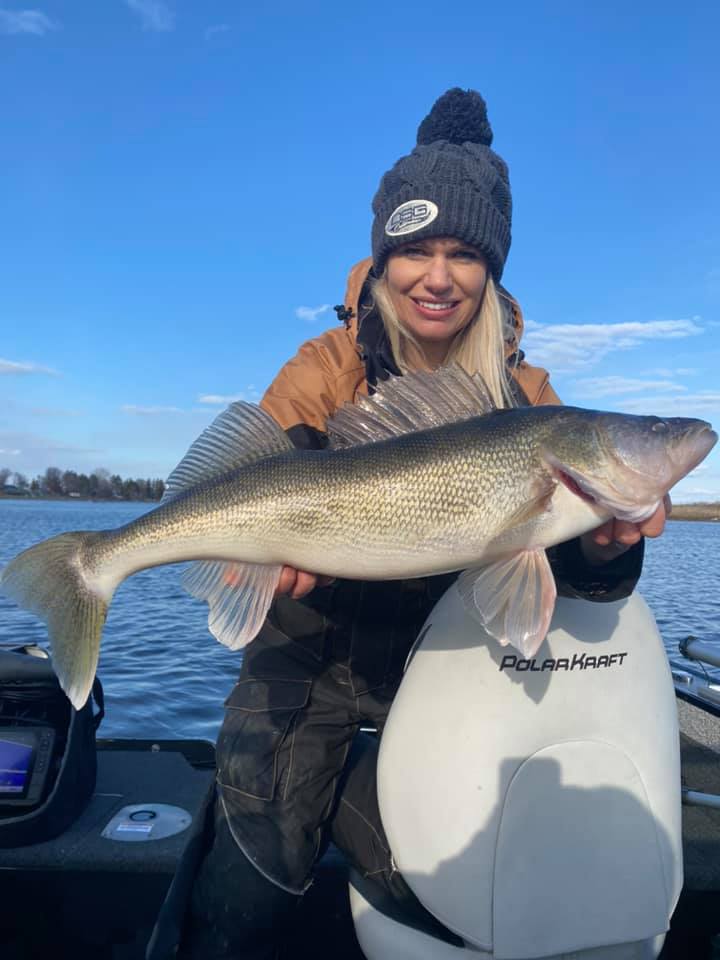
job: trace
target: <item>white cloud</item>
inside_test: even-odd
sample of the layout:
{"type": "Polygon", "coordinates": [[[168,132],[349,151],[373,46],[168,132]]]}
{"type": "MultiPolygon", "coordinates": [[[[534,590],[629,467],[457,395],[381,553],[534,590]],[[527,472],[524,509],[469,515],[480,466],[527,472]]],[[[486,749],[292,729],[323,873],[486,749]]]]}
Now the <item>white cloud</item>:
{"type": "Polygon", "coordinates": [[[674,503],[683,503],[703,501],[720,502],[720,450],[716,447],[709,455],[707,459],[692,471],[671,490],[671,496],[674,503]]]}
{"type": "Polygon", "coordinates": [[[219,394],[202,394],[198,395],[197,399],[199,403],[210,405],[221,405],[226,406],[238,401],[257,402],[260,398],[260,394],[253,385],[249,385],[246,390],[238,393],[229,395],[219,394]]]}
{"type": "Polygon", "coordinates": [[[614,404],[615,408],[622,412],[671,417],[696,417],[705,418],[714,414],[716,429],[720,415],[720,392],[708,390],[694,393],[684,393],[680,395],[660,395],[628,398],[619,400],[614,404]]]}
{"type": "Polygon", "coordinates": [[[28,432],[8,431],[0,431],[0,443],[5,450],[17,450],[25,455],[38,453],[47,454],[61,453],[84,454],[90,453],[95,454],[105,452],[101,449],[86,447],[64,443],[60,443],[47,437],[28,432]]]}
{"type": "Polygon", "coordinates": [[[0,455],[15,456],[20,455],[21,451],[20,449],[0,448],[0,455]]]}
{"type": "Polygon", "coordinates": [[[590,398],[617,396],[655,391],[664,393],[683,392],[688,388],[669,380],[647,380],[617,376],[606,376],[608,377],[587,378],[574,381],[578,394],[590,398]]]}
{"type": "Polygon", "coordinates": [[[230,31],[230,26],[225,23],[208,26],[205,31],[205,39],[209,40],[218,35],[226,33],[230,31]]]}
{"type": "Polygon", "coordinates": [[[42,36],[51,31],[58,29],[58,25],[51,20],[47,15],[38,10],[12,10],[0,9],[0,33],[9,34],[26,34],[38,36],[42,36]]]}
{"type": "Polygon", "coordinates": [[[125,0],[128,7],[140,16],[143,29],[159,32],[167,32],[174,29],[175,21],[175,15],[168,5],[160,0],[125,0]]]}
{"type": "Polygon", "coordinates": [[[310,323],[314,322],[323,314],[332,309],[331,304],[324,304],[318,307],[314,307],[300,306],[294,311],[297,318],[310,323]]]}
{"type": "Polygon", "coordinates": [[[674,369],[668,368],[656,368],[644,371],[646,376],[653,377],[672,378],[678,376],[692,376],[697,375],[700,371],[696,368],[678,368],[674,369]]]}
{"type": "Polygon", "coordinates": [[[130,404],[121,405],[121,410],[126,413],[143,416],[149,416],[165,414],[180,414],[185,411],[175,406],[146,406],[130,404]]]}
{"type": "Polygon", "coordinates": [[[57,376],[57,371],[33,362],[20,362],[7,360],[0,358],[0,375],[14,375],[37,374],[43,374],[57,376]]]}
{"type": "Polygon", "coordinates": [[[245,400],[245,396],[242,394],[224,395],[212,394],[202,394],[198,396],[198,402],[203,404],[214,405],[228,405],[236,402],[245,400]]]}
{"type": "Polygon", "coordinates": [[[593,365],[610,353],[634,348],[647,341],[672,340],[695,336],[704,332],[697,318],[676,320],[598,324],[557,324],[545,325],[531,321],[527,321],[523,346],[532,362],[559,372],[579,370],[593,365]]]}
{"type": "MultiPolygon", "coordinates": [[[[0,450],[6,451],[7,461],[4,465],[32,477],[42,472],[49,466],[55,466],[63,470],[72,469],[88,473],[99,465],[116,468],[113,472],[127,473],[126,464],[121,462],[115,464],[114,459],[117,454],[114,445],[99,446],[106,438],[97,438],[100,443],[85,442],[91,437],[78,435],[75,442],[27,431],[0,430],[0,450]]],[[[3,466],[2,455],[0,455],[0,466],[3,466]]]]}
{"type": "Polygon", "coordinates": [[[682,481],[678,488],[674,489],[671,494],[674,503],[717,502],[720,498],[720,485],[713,487],[706,487],[687,485],[682,481]]]}
{"type": "Polygon", "coordinates": [[[46,407],[33,407],[28,409],[28,413],[33,416],[50,417],[76,417],[85,415],[80,411],[60,408],[46,407]]]}

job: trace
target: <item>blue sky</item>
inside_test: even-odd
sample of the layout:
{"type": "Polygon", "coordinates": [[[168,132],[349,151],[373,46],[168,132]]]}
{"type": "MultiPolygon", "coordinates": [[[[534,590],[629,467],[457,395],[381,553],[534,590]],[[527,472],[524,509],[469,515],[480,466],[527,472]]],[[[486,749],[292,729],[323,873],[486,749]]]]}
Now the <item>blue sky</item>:
{"type": "MultiPolygon", "coordinates": [[[[0,142],[0,465],[32,475],[50,465],[88,471],[100,466],[130,476],[165,475],[230,397],[258,398],[284,360],[335,320],[328,305],[342,302],[347,269],[369,251],[370,201],[383,172],[414,145],[415,130],[437,96],[454,85],[479,89],[487,101],[497,150],[509,163],[514,201],[513,244],[503,280],[525,308],[527,359],[549,368],[564,402],[631,412],[700,416],[720,425],[720,125],[719,6],[709,2],[519,2],[507,4],[401,2],[383,5],[322,3],[248,5],[232,0],[40,0],[0,1],[0,88],[4,91],[0,142]]],[[[720,453],[716,452],[677,489],[677,500],[720,498],[720,453]]]]}

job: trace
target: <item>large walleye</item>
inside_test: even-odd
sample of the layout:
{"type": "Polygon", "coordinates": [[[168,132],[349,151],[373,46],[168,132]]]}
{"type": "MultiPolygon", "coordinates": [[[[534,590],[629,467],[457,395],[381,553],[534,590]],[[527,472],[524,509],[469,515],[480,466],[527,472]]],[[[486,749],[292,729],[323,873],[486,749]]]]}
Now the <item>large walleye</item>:
{"type": "Polygon", "coordinates": [[[651,515],[668,489],[705,457],[718,439],[707,422],[692,419],[639,417],[564,407],[526,407],[492,411],[482,382],[453,367],[434,374],[415,374],[385,383],[371,400],[345,407],[330,421],[331,449],[316,451],[294,450],[284,432],[256,405],[233,403],[199,438],[170,477],[166,496],[157,508],[115,531],[65,533],[25,550],[2,571],[0,589],[48,622],[55,670],[70,700],[78,708],[86,701],[96,669],[102,628],[113,592],[123,579],[142,568],[181,561],[196,560],[185,575],[186,589],[209,604],[209,630],[232,649],[247,643],[260,630],[284,564],[326,575],[365,579],[409,578],[463,569],[459,584],[464,599],[492,635],[531,656],[545,637],[554,606],[555,587],[544,548],[591,530],[612,516],[638,521],[651,515]]]}

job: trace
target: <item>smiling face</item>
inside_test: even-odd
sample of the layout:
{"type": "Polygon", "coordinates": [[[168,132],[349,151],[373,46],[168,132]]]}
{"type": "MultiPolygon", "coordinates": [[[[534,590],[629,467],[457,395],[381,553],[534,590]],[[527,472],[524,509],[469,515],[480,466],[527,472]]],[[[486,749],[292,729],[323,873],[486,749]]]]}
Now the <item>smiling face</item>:
{"type": "Polygon", "coordinates": [[[434,364],[443,363],[454,337],[469,324],[479,311],[486,284],[488,270],[486,260],[476,248],[452,238],[431,238],[409,243],[398,249],[388,258],[386,270],[387,290],[402,327],[408,331],[421,347],[428,361],[434,364]]]}

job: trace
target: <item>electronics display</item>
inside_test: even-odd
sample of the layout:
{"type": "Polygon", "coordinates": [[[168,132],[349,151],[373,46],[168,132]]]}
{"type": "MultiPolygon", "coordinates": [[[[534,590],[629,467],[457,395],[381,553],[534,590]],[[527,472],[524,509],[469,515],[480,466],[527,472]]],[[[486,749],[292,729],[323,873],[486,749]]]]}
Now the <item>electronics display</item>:
{"type": "Polygon", "coordinates": [[[29,729],[7,726],[0,726],[0,807],[11,806],[32,807],[41,801],[51,764],[55,735],[54,729],[47,727],[34,727],[29,729]]]}

